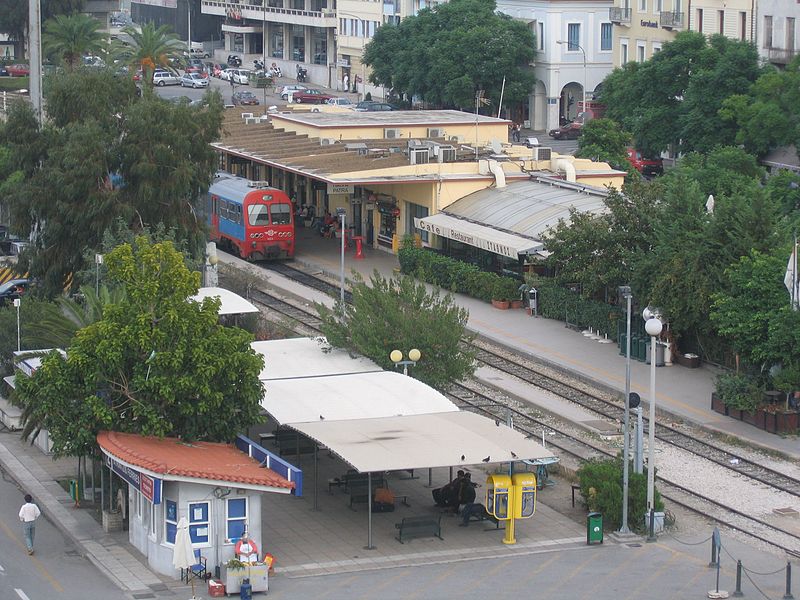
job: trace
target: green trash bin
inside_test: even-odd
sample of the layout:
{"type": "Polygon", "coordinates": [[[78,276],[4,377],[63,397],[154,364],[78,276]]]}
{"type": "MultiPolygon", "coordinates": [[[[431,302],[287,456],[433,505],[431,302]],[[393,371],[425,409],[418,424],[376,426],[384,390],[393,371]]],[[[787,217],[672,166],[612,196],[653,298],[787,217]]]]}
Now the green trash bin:
{"type": "Polygon", "coordinates": [[[622,356],[626,356],[627,347],[626,346],[626,342],[627,334],[623,332],[619,334],[618,338],[619,340],[619,354],[622,356]]]}
{"type": "Polygon", "coordinates": [[[603,518],[601,513],[596,512],[592,512],[587,515],[587,545],[591,545],[596,543],[603,544],[603,518]]]}
{"type": "Polygon", "coordinates": [[[70,497],[74,500],[72,501],[78,502],[80,498],[78,481],[74,479],[69,481],[69,491],[70,497]]]}

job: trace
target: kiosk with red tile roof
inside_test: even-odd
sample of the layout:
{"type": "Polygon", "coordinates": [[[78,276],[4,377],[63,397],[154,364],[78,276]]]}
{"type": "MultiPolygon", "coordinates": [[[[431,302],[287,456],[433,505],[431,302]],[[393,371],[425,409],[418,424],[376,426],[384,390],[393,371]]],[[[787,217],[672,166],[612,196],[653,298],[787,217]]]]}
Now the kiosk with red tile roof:
{"type": "Polygon", "coordinates": [[[203,442],[185,442],[176,438],[160,438],[127,433],[103,431],[98,434],[97,440],[104,457],[104,464],[119,479],[124,480],[128,491],[129,541],[144,554],[150,567],[165,575],[176,575],[172,559],[177,524],[181,517],[187,517],[193,548],[199,550],[208,563],[210,571],[233,558],[235,544],[245,530],[264,549],[270,542],[261,538],[261,493],[272,493],[300,495],[302,491],[302,474],[300,470],[241,435],[234,444],[203,442]]]}

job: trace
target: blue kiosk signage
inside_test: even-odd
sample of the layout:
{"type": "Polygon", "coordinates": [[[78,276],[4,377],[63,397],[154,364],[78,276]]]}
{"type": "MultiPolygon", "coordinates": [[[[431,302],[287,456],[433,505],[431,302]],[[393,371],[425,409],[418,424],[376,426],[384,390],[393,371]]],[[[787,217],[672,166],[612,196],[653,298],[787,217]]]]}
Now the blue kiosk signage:
{"type": "Polygon", "coordinates": [[[105,463],[112,471],[116,473],[136,489],[140,491],[152,504],[160,504],[162,493],[162,480],[145,474],[118,461],[104,452],[105,463]]]}

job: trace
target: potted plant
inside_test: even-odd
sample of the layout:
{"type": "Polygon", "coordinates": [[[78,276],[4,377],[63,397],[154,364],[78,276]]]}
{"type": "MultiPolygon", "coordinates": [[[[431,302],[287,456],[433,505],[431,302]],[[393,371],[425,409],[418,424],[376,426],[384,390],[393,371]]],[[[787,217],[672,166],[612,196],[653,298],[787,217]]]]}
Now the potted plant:
{"type": "Polygon", "coordinates": [[[496,308],[504,310],[509,308],[511,300],[517,296],[517,289],[516,282],[506,277],[498,277],[493,288],[491,304],[496,308]]]}

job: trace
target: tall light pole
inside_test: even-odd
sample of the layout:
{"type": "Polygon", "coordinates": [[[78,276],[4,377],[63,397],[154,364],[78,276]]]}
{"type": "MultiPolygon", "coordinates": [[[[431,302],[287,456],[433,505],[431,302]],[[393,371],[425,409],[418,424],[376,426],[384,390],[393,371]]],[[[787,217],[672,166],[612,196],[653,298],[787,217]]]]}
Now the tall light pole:
{"type": "Polygon", "coordinates": [[[29,68],[29,83],[31,102],[38,121],[41,124],[43,120],[42,103],[42,80],[41,11],[40,0],[29,0],[28,6],[29,24],[28,36],[30,65],[29,68]]]}
{"type": "Polygon", "coordinates": [[[582,52],[583,60],[583,95],[582,93],[583,101],[582,100],[583,107],[583,111],[586,111],[586,103],[587,73],[587,64],[586,53],[584,49],[581,45],[577,44],[571,44],[567,41],[560,40],[555,43],[562,45],[566,44],[568,51],[575,49],[572,47],[576,47],[582,52]]]}
{"type": "Polygon", "coordinates": [[[630,286],[620,286],[619,291],[626,301],[626,364],[624,410],[623,456],[623,496],[622,519],[620,530],[621,533],[629,533],[628,518],[629,474],[629,446],[630,406],[631,360],[631,312],[632,296],[630,286]]]}
{"type": "Polygon", "coordinates": [[[100,271],[100,267],[103,263],[104,258],[102,254],[97,253],[95,254],[96,272],[96,294],[99,298],[99,287],[100,271]]]}
{"type": "Polygon", "coordinates": [[[654,455],[656,418],[655,413],[656,398],[655,393],[656,361],[656,341],[662,330],[663,325],[656,312],[649,308],[645,308],[642,316],[646,319],[645,328],[646,332],[651,338],[651,361],[649,410],[648,441],[647,482],[647,502],[648,514],[655,510],[654,501],[654,482],[655,466],[654,455]]]}
{"type": "Polygon", "coordinates": [[[390,358],[397,368],[397,366],[403,366],[403,372],[404,376],[408,376],[408,365],[415,366],[417,361],[421,358],[421,353],[418,349],[414,348],[408,352],[408,360],[403,360],[403,353],[399,350],[393,350],[390,354],[390,358]]]}
{"type": "Polygon", "coordinates": [[[21,334],[20,319],[20,313],[21,299],[16,297],[13,301],[13,304],[16,309],[17,319],[17,351],[20,352],[21,350],[21,337],[20,332],[21,334]]]}
{"type": "Polygon", "coordinates": [[[346,231],[346,209],[340,206],[336,211],[341,221],[341,252],[340,275],[340,299],[342,312],[344,313],[345,299],[345,253],[346,231]]]}

